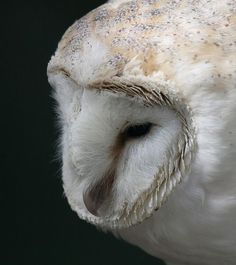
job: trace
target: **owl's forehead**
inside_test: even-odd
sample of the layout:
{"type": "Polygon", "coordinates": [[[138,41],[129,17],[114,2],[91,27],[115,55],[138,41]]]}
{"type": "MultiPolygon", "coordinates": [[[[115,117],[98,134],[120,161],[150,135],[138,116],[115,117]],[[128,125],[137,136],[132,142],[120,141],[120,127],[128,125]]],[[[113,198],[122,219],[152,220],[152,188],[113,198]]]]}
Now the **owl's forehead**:
{"type": "Polygon", "coordinates": [[[63,70],[79,83],[85,84],[117,75],[122,75],[124,71],[134,71],[136,66],[147,76],[160,71],[170,80],[175,78],[176,69],[182,61],[185,65],[204,61],[210,63],[216,68],[222,58],[226,58],[231,61],[235,55],[236,23],[236,5],[235,0],[218,1],[214,0],[203,1],[191,0],[139,0],[135,1],[121,1],[121,4],[108,3],[94,10],[84,17],[76,22],[67,30],[59,44],[57,52],[49,64],[49,71],[63,70]]]}

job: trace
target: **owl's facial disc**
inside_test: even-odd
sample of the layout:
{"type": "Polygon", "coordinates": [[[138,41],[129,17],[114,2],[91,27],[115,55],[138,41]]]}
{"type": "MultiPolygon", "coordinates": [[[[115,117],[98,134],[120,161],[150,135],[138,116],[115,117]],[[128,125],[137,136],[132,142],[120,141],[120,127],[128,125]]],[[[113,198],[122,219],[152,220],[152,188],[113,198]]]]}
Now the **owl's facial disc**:
{"type": "MultiPolygon", "coordinates": [[[[183,161],[189,152],[187,144],[189,130],[185,126],[188,122],[180,117],[180,112],[164,104],[160,104],[161,100],[170,104],[170,100],[160,91],[160,96],[155,92],[153,96],[158,96],[157,103],[149,104],[145,101],[116,92],[105,91],[88,88],[81,89],[73,82],[59,78],[56,97],[59,103],[63,125],[63,181],[65,193],[72,208],[78,213],[79,217],[104,228],[122,228],[139,223],[152,214],[154,210],[160,207],[175,186],[179,182],[186,167],[183,161]],[[64,98],[67,94],[66,102],[64,98]]],[[[135,94],[139,86],[135,85],[135,94]]]]}

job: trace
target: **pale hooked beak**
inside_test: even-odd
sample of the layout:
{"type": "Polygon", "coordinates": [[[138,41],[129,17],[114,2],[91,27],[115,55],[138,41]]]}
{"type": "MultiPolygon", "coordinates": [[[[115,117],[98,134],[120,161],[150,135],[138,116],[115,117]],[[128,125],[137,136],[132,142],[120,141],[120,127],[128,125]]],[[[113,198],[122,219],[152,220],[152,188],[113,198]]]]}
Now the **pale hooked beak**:
{"type": "Polygon", "coordinates": [[[104,177],[97,183],[93,186],[87,188],[83,195],[83,200],[86,207],[89,212],[95,216],[99,217],[101,216],[101,212],[100,210],[105,201],[109,198],[112,190],[113,185],[115,178],[115,170],[116,169],[112,168],[111,169],[107,171],[104,177]]]}

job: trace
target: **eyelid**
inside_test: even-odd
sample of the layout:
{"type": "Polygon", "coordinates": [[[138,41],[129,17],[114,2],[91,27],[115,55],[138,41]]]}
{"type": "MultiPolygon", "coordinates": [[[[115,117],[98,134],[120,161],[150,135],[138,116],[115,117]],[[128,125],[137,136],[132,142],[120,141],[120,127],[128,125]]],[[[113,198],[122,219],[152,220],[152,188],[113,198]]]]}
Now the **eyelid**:
{"type": "Polygon", "coordinates": [[[121,129],[121,133],[125,132],[129,127],[142,125],[148,123],[150,123],[153,127],[156,126],[161,127],[161,126],[157,124],[150,121],[141,122],[135,123],[127,121],[122,127],[121,129]]]}
{"type": "Polygon", "coordinates": [[[128,139],[131,138],[131,139],[136,138],[143,137],[147,134],[152,130],[153,124],[150,122],[147,122],[143,123],[138,123],[133,125],[127,126],[125,130],[123,132],[124,137],[128,139]],[[141,133],[140,131],[141,129],[141,133]]]}

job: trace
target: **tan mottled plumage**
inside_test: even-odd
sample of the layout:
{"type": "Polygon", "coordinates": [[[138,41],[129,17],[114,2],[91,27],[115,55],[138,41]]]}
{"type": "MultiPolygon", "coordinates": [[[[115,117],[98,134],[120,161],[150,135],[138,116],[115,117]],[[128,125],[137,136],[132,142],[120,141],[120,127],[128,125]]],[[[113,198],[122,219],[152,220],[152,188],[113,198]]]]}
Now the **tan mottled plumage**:
{"type": "Polygon", "coordinates": [[[196,0],[168,1],[144,1],[125,1],[116,7],[108,3],[91,12],[85,17],[74,23],[67,31],[60,42],[56,55],[52,60],[49,66],[49,72],[60,69],[64,70],[79,83],[88,84],[99,79],[106,79],[115,75],[120,75],[125,71],[129,72],[129,65],[133,60],[140,61],[139,67],[140,73],[149,76],[160,71],[164,79],[174,81],[181,84],[178,66],[182,63],[193,66],[203,62],[214,64],[214,69],[211,79],[230,80],[235,73],[231,65],[235,64],[236,38],[236,27],[235,0],[219,1],[196,0]],[[105,50],[104,56],[97,65],[92,64],[96,51],[93,43],[105,50]],[[86,66],[91,62],[91,70],[86,66]]]}

